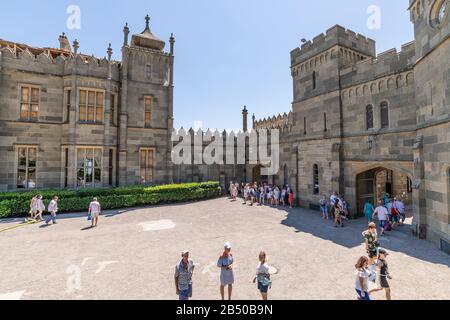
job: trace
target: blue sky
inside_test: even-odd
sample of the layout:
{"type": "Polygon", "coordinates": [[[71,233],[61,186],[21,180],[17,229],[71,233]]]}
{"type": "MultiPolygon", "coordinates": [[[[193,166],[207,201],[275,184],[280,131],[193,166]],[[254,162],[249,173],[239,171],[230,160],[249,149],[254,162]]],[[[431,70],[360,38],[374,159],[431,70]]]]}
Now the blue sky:
{"type": "Polygon", "coordinates": [[[171,32],[176,36],[175,94],[175,126],[193,127],[196,121],[202,121],[204,128],[235,129],[241,126],[241,112],[243,105],[247,105],[250,112],[261,118],[290,111],[292,99],[292,80],[290,74],[290,51],[299,45],[302,38],[310,39],[337,24],[377,40],[377,53],[396,47],[399,51],[401,44],[413,40],[413,27],[409,20],[408,0],[327,0],[319,1],[283,0],[278,1],[258,0],[131,0],[127,2],[119,0],[57,0],[33,0],[11,1],[2,2],[2,18],[0,22],[0,38],[37,46],[58,46],[58,35],[65,31],[71,42],[78,37],[81,52],[103,57],[109,42],[113,43],[114,57],[118,60],[123,39],[122,31],[124,24],[128,22],[132,33],[140,33],[145,27],[144,17],[148,13],[152,17],[151,24],[152,32],[167,42],[171,32]],[[78,5],[81,10],[81,30],[68,30],[66,26],[68,16],[66,12],[68,5],[78,5]],[[381,29],[369,31],[367,9],[372,4],[381,8],[381,29]]]}

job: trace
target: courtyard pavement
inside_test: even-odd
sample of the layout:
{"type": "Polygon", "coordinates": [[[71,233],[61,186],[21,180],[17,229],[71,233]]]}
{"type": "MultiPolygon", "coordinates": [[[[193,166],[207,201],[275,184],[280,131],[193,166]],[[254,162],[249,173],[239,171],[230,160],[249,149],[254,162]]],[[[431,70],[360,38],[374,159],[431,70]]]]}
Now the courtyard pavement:
{"type": "MultiPolygon", "coordinates": [[[[196,266],[194,274],[194,300],[219,298],[219,270],[216,263],[225,242],[231,242],[235,259],[235,276],[234,299],[260,299],[259,293],[252,282],[260,249],[267,252],[270,264],[278,270],[273,276],[273,287],[269,294],[269,299],[307,299],[355,300],[354,285],[354,263],[364,252],[361,233],[366,227],[364,219],[353,221],[345,228],[333,228],[332,222],[322,220],[318,212],[302,209],[282,209],[244,206],[241,201],[235,202],[221,198],[197,203],[120,210],[106,212],[101,217],[97,229],[86,229],[90,223],[83,214],[61,215],[57,225],[46,226],[42,224],[25,226],[0,233],[0,299],[176,299],[173,276],[175,266],[183,249],[189,249],[196,266]]],[[[450,256],[441,252],[431,243],[412,238],[408,225],[381,238],[380,243],[392,254],[388,257],[393,299],[450,299],[450,256]]],[[[0,220],[0,230],[17,225],[22,220],[0,220]]],[[[381,300],[385,297],[382,292],[373,295],[373,299],[381,300]]]]}

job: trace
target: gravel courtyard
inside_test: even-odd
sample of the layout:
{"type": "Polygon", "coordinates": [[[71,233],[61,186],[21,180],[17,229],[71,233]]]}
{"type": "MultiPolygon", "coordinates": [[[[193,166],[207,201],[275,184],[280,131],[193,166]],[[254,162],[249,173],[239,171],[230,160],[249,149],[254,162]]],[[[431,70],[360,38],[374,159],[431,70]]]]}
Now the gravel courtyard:
{"type": "MultiPolygon", "coordinates": [[[[224,242],[231,242],[235,259],[235,299],[260,299],[259,293],[252,281],[259,251],[266,250],[270,264],[278,270],[273,276],[273,287],[269,294],[269,299],[311,299],[354,300],[354,263],[364,252],[361,233],[365,228],[365,220],[352,221],[345,229],[334,229],[331,222],[322,220],[317,212],[301,209],[286,210],[267,207],[251,207],[223,198],[203,202],[104,212],[96,229],[85,229],[90,225],[84,214],[60,215],[57,225],[46,226],[41,224],[23,226],[0,233],[0,299],[176,299],[173,276],[174,268],[183,249],[189,249],[196,266],[194,274],[194,299],[219,299],[219,269],[215,266],[224,242]]],[[[450,299],[450,256],[439,251],[430,243],[412,238],[407,225],[381,239],[382,246],[390,251],[389,262],[393,299],[450,299]]],[[[22,220],[2,220],[0,230],[17,225],[22,220]]],[[[373,299],[384,299],[384,293],[375,293],[373,299]]]]}

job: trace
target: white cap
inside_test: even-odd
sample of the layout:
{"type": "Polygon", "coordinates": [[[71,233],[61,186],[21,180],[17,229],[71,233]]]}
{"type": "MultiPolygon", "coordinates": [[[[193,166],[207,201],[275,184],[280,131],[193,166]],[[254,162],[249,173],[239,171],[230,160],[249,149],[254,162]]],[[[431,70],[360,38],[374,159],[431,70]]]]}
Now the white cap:
{"type": "Polygon", "coordinates": [[[227,243],[224,244],[224,248],[227,249],[231,249],[231,244],[227,242],[227,243]]]}

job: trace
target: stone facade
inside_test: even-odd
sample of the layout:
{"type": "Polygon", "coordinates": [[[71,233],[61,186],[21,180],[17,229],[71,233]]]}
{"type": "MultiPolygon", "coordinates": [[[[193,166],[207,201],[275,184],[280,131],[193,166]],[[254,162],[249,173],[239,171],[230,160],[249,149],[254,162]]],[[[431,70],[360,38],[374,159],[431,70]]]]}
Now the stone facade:
{"type": "Polygon", "coordinates": [[[6,41],[0,41],[0,165],[0,190],[13,190],[27,188],[52,188],[101,187],[142,183],[163,183],[171,180],[171,134],[173,127],[173,56],[174,38],[170,38],[170,53],[163,52],[165,43],[150,33],[148,16],[144,33],[134,35],[129,45],[129,27],[125,27],[121,61],[113,61],[111,45],[107,51],[107,58],[102,59],[78,53],[79,43],[75,41],[72,49],[64,33],[60,38],[60,49],[36,48],[6,41]],[[34,116],[28,109],[34,106],[38,109],[34,116]]]}
{"type": "MultiPolygon", "coordinates": [[[[449,0],[410,0],[411,19],[415,30],[415,41],[402,46],[401,53],[393,49],[376,56],[375,41],[340,26],[335,26],[291,52],[291,66],[294,89],[294,98],[292,108],[293,122],[289,131],[281,136],[282,158],[279,177],[288,168],[301,206],[314,208],[323,194],[329,195],[334,191],[344,194],[349,203],[352,214],[360,214],[362,205],[366,199],[376,202],[381,195],[387,192],[394,196],[403,196],[414,212],[413,233],[419,237],[429,239],[444,248],[450,243],[450,44],[449,0]],[[320,192],[314,192],[314,165],[318,165],[320,192]]],[[[254,121],[254,128],[273,128],[280,120],[275,117],[268,120],[254,121]]]]}

